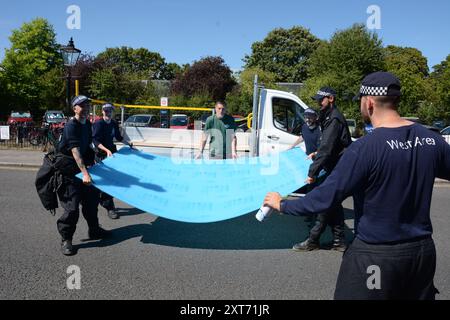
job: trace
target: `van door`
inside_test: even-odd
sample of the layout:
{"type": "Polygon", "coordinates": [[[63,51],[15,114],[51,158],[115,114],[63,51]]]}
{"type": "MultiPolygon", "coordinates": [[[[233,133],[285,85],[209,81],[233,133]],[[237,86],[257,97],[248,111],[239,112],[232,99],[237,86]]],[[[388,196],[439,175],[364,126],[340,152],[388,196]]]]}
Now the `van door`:
{"type": "MultiPolygon", "coordinates": [[[[269,91],[266,97],[263,119],[263,122],[260,133],[260,155],[271,153],[277,153],[287,150],[290,146],[296,142],[299,137],[301,132],[301,128],[304,123],[304,110],[309,107],[302,102],[299,98],[292,94],[273,90],[267,90],[269,91]]],[[[305,151],[304,142],[299,146],[305,151]]]]}

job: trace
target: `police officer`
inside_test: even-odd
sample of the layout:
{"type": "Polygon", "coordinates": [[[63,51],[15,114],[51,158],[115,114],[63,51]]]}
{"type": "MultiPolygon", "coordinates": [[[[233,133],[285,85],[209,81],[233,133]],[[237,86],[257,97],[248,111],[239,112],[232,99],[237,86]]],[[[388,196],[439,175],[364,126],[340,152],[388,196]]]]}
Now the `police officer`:
{"type": "Polygon", "coordinates": [[[62,138],[58,146],[58,151],[70,160],[67,165],[63,166],[62,173],[64,177],[62,186],[58,191],[58,196],[64,213],[57,222],[58,230],[62,237],[61,250],[64,255],[72,255],[76,253],[72,244],[72,240],[79,217],[79,206],[81,203],[83,215],[87,222],[89,229],[88,234],[90,239],[100,239],[109,236],[110,232],[103,229],[99,226],[97,214],[97,210],[99,199],[98,189],[92,186],[92,179],[86,168],[94,164],[94,153],[90,146],[92,142],[92,132],[91,123],[88,119],[90,108],[90,99],[85,96],[77,96],[72,101],[72,105],[75,116],[69,120],[65,126],[62,138]],[[82,175],[82,181],[74,176],[81,171],[82,175]]]}
{"type": "Polygon", "coordinates": [[[436,256],[434,243],[432,239],[432,226],[430,218],[430,206],[435,177],[450,180],[450,147],[441,136],[425,128],[421,125],[402,119],[398,113],[401,91],[400,82],[392,73],[379,72],[368,75],[363,81],[360,91],[362,117],[366,123],[371,122],[375,131],[353,143],[344,154],[336,167],[324,183],[303,198],[292,201],[282,201],[278,193],[269,193],[263,203],[286,214],[297,215],[310,214],[317,211],[326,211],[350,195],[354,196],[355,224],[355,239],[344,254],[335,290],[335,299],[434,299],[437,292],[433,282],[436,265],[436,256]]]}
{"type": "MultiPolygon", "coordinates": [[[[96,155],[97,163],[107,157],[111,157],[117,150],[113,140],[114,138],[118,141],[128,145],[128,146],[133,147],[131,142],[124,140],[120,132],[117,122],[112,119],[114,110],[114,105],[107,103],[102,106],[102,111],[103,117],[95,122],[93,126],[93,142],[98,151],[96,155]]],[[[100,192],[100,203],[107,211],[109,219],[118,219],[120,215],[116,212],[113,197],[103,192],[100,192]]]]}
{"type": "MultiPolygon", "coordinates": [[[[313,98],[318,104],[320,108],[319,118],[322,134],[319,149],[312,155],[313,161],[310,167],[307,180],[306,182],[311,185],[315,183],[321,171],[325,170],[325,176],[321,177],[322,182],[325,177],[331,173],[344,151],[351,143],[351,137],[346,120],[335,105],[336,91],[329,87],[322,87],[313,98]]],[[[308,251],[320,249],[320,237],[325,231],[328,224],[332,228],[333,238],[332,250],[345,251],[346,247],[344,231],[344,212],[341,203],[337,203],[326,212],[322,212],[317,215],[315,226],[310,231],[309,237],[303,242],[293,245],[294,251],[308,251]]]]}

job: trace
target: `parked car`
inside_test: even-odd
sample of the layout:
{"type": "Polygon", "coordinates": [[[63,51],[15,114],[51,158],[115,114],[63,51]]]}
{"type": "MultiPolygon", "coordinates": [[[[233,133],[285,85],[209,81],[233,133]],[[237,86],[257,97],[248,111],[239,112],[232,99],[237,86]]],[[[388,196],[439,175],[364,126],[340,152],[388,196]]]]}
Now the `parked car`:
{"type": "Polygon", "coordinates": [[[65,124],[67,121],[67,119],[62,111],[52,110],[48,110],[50,111],[46,111],[43,117],[43,125],[48,127],[59,128],[63,128],[65,124]]]}
{"type": "Polygon", "coordinates": [[[445,128],[440,132],[443,137],[446,141],[446,142],[450,144],[450,126],[449,126],[445,128]]]}
{"type": "Polygon", "coordinates": [[[435,126],[430,126],[425,124],[417,117],[401,117],[406,120],[407,120],[420,124],[426,128],[437,133],[441,133],[440,132],[439,128],[433,127],[435,126]]]}
{"type": "Polygon", "coordinates": [[[31,113],[29,112],[22,112],[12,111],[7,121],[7,125],[14,125],[31,126],[34,124],[31,113]]]}
{"type": "Polygon", "coordinates": [[[433,122],[432,125],[433,126],[440,129],[441,130],[445,128],[446,126],[446,121],[442,120],[437,120],[433,122]]]}
{"type": "Polygon", "coordinates": [[[173,129],[194,129],[194,125],[192,121],[191,122],[191,118],[184,114],[175,114],[171,116],[170,124],[170,128],[173,129]]]}
{"type": "Polygon", "coordinates": [[[354,137],[356,136],[356,132],[357,124],[355,119],[347,119],[347,123],[351,136],[354,137]]]}
{"type": "Polygon", "coordinates": [[[102,119],[104,117],[97,115],[94,116],[93,113],[90,113],[88,118],[91,123],[93,124],[97,121],[102,119]]]}
{"type": "Polygon", "coordinates": [[[374,130],[374,128],[372,124],[370,122],[369,124],[365,124],[364,127],[364,134],[369,134],[373,132],[374,130]]]}
{"type": "Polygon", "coordinates": [[[123,126],[128,127],[150,127],[159,128],[160,126],[160,122],[158,118],[154,115],[148,114],[137,114],[131,116],[124,122],[123,126]]]}
{"type": "Polygon", "coordinates": [[[206,123],[206,121],[212,114],[210,113],[203,113],[201,116],[200,120],[201,122],[201,130],[205,130],[204,129],[206,123]]]}

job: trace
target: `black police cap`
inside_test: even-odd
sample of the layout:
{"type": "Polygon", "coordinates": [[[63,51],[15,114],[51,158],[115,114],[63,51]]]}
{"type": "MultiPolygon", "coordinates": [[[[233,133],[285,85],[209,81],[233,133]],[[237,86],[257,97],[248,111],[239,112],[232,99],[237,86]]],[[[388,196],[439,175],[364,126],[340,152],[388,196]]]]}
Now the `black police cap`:
{"type": "Polygon", "coordinates": [[[359,94],[357,98],[364,96],[401,96],[401,84],[399,80],[396,76],[391,73],[387,72],[377,72],[370,74],[363,79],[359,94]]]}
{"type": "Polygon", "coordinates": [[[322,87],[316,94],[315,96],[311,97],[314,100],[319,101],[321,100],[325,97],[329,97],[331,96],[336,97],[337,94],[335,90],[330,87],[322,87]]]}

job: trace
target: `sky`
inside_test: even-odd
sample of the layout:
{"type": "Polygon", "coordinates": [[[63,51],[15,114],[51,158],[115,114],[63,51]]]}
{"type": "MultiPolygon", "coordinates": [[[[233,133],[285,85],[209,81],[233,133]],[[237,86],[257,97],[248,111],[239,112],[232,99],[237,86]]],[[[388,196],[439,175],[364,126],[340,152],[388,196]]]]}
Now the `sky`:
{"type": "Polygon", "coordinates": [[[13,29],[18,29],[25,22],[29,22],[38,17],[46,18],[54,27],[58,43],[66,44],[72,36],[78,49],[95,55],[109,47],[126,46],[136,48],[143,47],[160,54],[169,62],[181,64],[191,63],[207,56],[222,56],[228,66],[236,71],[242,68],[245,55],[251,53],[251,46],[254,42],[263,40],[271,30],[277,28],[306,27],[319,38],[329,40],[335,32],[349,27],[356,23],[366,24],[373,12],[367,13],[369,5],[377,5],[380,9],[381,28],[376,31],[383,41],[383,45],[394,45],[418,48],[428,60],[430,68],[444,60],[450,53],[450,20],[448,16],[450,9],[450,1],[446,0],[409,1],[403,0],[308,0],[278,0],[274,1],[258,0],[128,0],[124,1],[108,0],[43,0],[39,1],[27,0],[0,0],[0,61],[4,58],[5,49],[10,47],[9,37],[13,29]],[[70,5],[79,6],[81,13],[81,28],[72,30],[67,27],[67,21],[72,14],[66,11],[70,5]]]}

